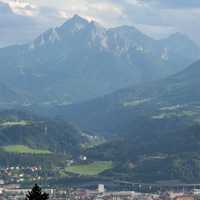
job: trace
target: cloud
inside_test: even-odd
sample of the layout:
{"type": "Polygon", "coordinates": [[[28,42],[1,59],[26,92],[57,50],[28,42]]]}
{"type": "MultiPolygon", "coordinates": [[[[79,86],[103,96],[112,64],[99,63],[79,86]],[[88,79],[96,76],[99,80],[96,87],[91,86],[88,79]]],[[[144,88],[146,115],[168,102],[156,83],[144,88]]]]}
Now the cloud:
{"type": "Polygon", "coordinates": [[[198,8],[196,7],[200,8],[200,1],[198,0],[141,0],[146,3],[151,4],[157,5],[163,8],[180,9],[184,8],[185,9],[198,8]]]}
{"type": "Polygon", "coordinates": [[[31,3],[27,3],[8,0],[0,0],[0,36],[1,34],[0,43],[0,47],[15,44],[19,44],[29,42],[32,40],[44,31],[51,27],[55,26],[63,22],[65,19],[59,16],[59,10],[55,8],[47,7],[43,6],[41,7],[37,5],[31,3]]]}
{"type": "MultiPolygon", "coordinates": [[[[93,19],[98,22],[102,24],[107,26],[107,25],[116,23],[119,19],[123,17],[122,7],[118,4],[111,2],[113,1],[105,0],[100,1],[94,0],[71,0],[65,1],[61,0],[56,6],[52,1],[52,4],[54,9],[54,13],[57,8],[56,16],[66,20],[76,14],[80,15],[88,19],[93,19]]],[[[44,1],[41,5],[41,7],[44,7],[44,1]]]]}
{"type": "Polygon", "coordinates": [[[126,15],[124,22],[133,25],[140,27],[142,30],[152,36],[153,35],[157,37],[164,37],[174,31],[182,32],[190,36],[194,40],[200,44],[200,40],[198,36],[199,34],[200,21],[198,20],[200,16],[200,0],[117,0],[119,1],[109,0],[116,3],[123,7],[123,11],[126,15]]]}
{"type": "Polygon", "coordinates": [[[172,34],[176,32],[178,32],[178,30],[174,27],[167,26],[163,27],[164,26],[160,26],[156,25],[158,26],[152,25],[154,26],[150,25],[138,24],[136,25],[137,29],[138,29],[145,33],[148,33],[149,36],[156,39],[160,39],[165,38],[172,34]]]}
{"type": "Polygon", "coordinates": [[[10,9],[13,13],[24,16],[32,16],[36,15],[37,10],[37,6],[33,4],[29,3],[9,0],[0,0],[0,1],[2,4],[6,4],[10,9]]]}
{"type": "Polygon", "coordinates": [[[31,39],[35,36],[40,32],[39,24],[37,24],[35,20],[31,17],[29,15],[25,16],[19,14],[14,12],[10,6],[10,5],[6,3],[1,1],[0,4],[0,36],[1,34],[0,42],[0,46],[9,45],[11,44],[25,42],[31,39]]]}

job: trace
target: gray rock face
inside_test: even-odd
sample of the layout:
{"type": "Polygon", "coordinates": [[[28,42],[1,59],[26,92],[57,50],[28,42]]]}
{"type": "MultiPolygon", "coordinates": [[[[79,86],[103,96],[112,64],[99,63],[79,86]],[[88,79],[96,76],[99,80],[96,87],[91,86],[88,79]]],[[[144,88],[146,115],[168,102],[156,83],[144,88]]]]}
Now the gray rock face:
{"type": "Polygon", "coordinates": [[[133,27],[124,26],[110,29],[106,29],[95,22],[90,22],[76,15],[59,27],[51,29],[42,34],[31,43],[26,45],[14,46],[0,49],[0,80],[19,95],[23,97],[23,103],[34,104],[55,105],[66,104],[83,101],[110,93],[133,84],[159,79],[180,71],[199,57],[199,49],[190,39],[183,35],[177,33],[164,40],[155,40],[145,35],[133,27]]]}

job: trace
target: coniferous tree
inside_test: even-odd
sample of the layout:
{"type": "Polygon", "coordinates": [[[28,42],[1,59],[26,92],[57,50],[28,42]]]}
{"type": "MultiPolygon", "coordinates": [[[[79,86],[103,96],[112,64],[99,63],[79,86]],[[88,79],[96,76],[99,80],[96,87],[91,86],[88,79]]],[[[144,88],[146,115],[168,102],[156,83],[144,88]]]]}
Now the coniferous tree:
{"type": "Polygon", "coordinates": [[[45,192],[43,193],[41,188],[36,184],[35,185],[32,189],[31,192],[30,190],[26,196],[25,200],[48,200],[49,198],[49,194],[45,193],[45,192]]]}

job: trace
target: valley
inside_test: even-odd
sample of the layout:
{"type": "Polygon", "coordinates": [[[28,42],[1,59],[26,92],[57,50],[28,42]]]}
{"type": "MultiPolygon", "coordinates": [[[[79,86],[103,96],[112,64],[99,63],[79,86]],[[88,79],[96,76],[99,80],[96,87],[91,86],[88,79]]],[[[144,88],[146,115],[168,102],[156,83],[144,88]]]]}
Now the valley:
{"type": "Polygon", "coordinates": [[[44,185],[75,186],[86,185],[91,187],[98,182],[108,182],[113,187],[119,187],[120,181],[130,183],[153,184],[176,181],[181,184],[192,184],[200,182],[200,95],[198,86],[200,85],[200,48],[187,36],[179,33],[175,33],[164,39],[153,39],[135,28],[130,26],[121,26],[113,28],[105,28],[94,21],[89,21],[76,15],[60,26],[48,30],[29,43],[0,48],[0,109],[0,167],[2,174],[0,178],[8,184],[19,184],[23,186],[29,186],[36,181],[44,185]]]}
{"type": "Polygon", "coordinates": [[[72,121],[87,130],[92,130],[98,133],[103,133],[104,136],[115,138],[99,146],[87,151],[88,157],[95,159],[114,160],[117,164],[115,168],[105,173],[108,175],[127,180],[144,181],[155,181],[179,179],[181,181],[198,181],[199,177],[198,171],[199,163],[199,132],[200,128],[199,123],[200,112],[199,107],[199,93],[197,85],[199,85],[199,71],[200,63],[196,62],[183,71],[166,79],[148,84],[141,85],[138,87],[131,87],[91,101],[66,107],[58,107],[57,110],[61,117],[72,121]]]}

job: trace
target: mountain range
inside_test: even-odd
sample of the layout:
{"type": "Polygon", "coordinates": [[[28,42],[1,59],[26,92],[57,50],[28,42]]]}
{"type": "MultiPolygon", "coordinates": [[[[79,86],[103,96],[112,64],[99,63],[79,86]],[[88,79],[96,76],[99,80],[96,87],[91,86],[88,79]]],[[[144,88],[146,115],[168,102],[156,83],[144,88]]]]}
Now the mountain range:
{"type": "Polygon", "coordinates": [[[198,181],[200,177],[198,172],[200,165],[200,158],[198,155],[200,151],[200,95],[198,87],[200,83],[200,61],[197,61],[183,71],[164,79],[123,89],[108,95],[83,103],[67,106],[61,106],[53,111],[62,119],[66,119],[80,125],[83,129],[92,131],[101,134],[108,138],[108,142],[88,151],[88,156],[95,159],[114,160],[119,164],[106,175],[119,177],[131,180],[146,181],[153,181],[177,179],[184,181],[198,181]]]}
{"type": "Polygon", "coordinates": [[[144,122],[140,117],[150,115],[150,119],[155,122],[162,121],[166,122],[168,119],[175,118],[175,120],[180,117],[187,117],[198,116],[198,106],[200,98],[198,90],[200,71],[200,62],[196,62],[186,69],[181,72],[171,76],[165,79],[135,86],[120,90],[111,94],[86,102],[69,106],[68,107],[64,106],[58,107],[58,113],[62,113],[65,117],[78,123],[84,128],[88,128],[91,130],[100,132],[121,133],[119,132],[126,133],[129,126],[134,124],[137,126],[142,125],[142,130],[144,122]],[[194,111],[189,112],[193,107],[194,111]]]}
{"type": "MultiPolygon", "coordinates": [[[[1,71],[0,78],[1,82],[8,88],[8,92],[13,91],[15,102],[24,105],[40,104],[41,105],[52,105],[69,104],[87,100],[101,96],[130,85],[142,83],[163,78],[182,70],[188,65],[199,58],[200,52],[199,47],[186,36],[179,33],[174,34],[167,38],[160,40],[156,40],[149,37],[133,27],[125,26],[107,29],[93,21],[90,22],[76,15],[59,27],[50,29],[28,44],[12,46],[0,49],[0,67],[1,71]]],[[[6,95],[0,98],[2,103],[7,102],[6,95]]],[[[3,88],[0,88],[4,92],[3,88]]]]}

